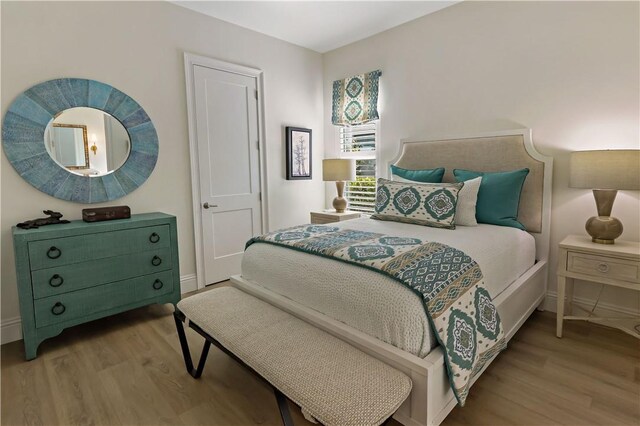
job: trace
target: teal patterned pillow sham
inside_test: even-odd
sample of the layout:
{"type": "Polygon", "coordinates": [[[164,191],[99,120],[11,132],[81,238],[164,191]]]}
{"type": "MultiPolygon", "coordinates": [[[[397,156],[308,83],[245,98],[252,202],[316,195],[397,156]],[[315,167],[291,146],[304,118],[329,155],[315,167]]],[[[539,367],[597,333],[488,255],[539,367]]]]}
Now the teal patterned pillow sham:
{"type": "Polygon", "coordinates": [[[454,183],[426,184],[398,182],[380,178],[377,183],[376,195],[375,212],[371,217],[372,219],[402,222],[440,228],[455,229],[455,213],[457,205],[459,192],[464,183],[454,183]]]}

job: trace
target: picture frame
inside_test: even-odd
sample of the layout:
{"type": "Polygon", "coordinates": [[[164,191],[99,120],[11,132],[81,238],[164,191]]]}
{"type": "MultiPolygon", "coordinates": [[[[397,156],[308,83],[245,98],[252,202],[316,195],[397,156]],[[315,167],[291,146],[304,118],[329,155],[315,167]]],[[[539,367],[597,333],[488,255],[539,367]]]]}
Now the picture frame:
{"type": "Polygon", "coordinates": [[[286,180],[312,180],[312,130],[306,128],[292,127],[286,126],[286,180]]]}

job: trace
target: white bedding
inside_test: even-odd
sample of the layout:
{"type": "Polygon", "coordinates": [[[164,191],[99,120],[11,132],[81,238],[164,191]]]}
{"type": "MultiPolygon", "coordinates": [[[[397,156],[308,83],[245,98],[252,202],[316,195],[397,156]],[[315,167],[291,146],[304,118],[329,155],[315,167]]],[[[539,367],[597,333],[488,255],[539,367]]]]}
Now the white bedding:
{"type": "MultiPolygon", "coordinates": [[[[421,299],[410,290],[394,280],[377,272],[346,263],[269,244],[255,243],[247,249],[242,262],[242,276],[277,293],[353,327],[365,333],[420,357],[425,357],[437,343],[429,325],[421,299]]],[[[469,254],[479,265],[483,273],[487,289],[493,299],[535,263],[535,240],[529,233],[514,228],[480,224],[476,227],[458,227],[454,230],[439,229],[416,225],[363,218],[332,224],[338,227],[379,233],[395,236],[419,237],[425,241],[437,241],[457,248],[469,254]]]]}

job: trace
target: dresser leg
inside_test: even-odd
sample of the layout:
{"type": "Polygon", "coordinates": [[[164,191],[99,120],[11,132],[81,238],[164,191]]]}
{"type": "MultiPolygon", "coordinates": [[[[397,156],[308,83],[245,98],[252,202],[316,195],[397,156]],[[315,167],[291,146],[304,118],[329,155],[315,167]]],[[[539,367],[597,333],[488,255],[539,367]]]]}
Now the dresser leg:
{"type": "Polygon", "coordinates": [[[30,341],[30,339],[24,338],[25,359],[28,361],[35,359],[37,356],[37,350],[39,345],[38,342],[34,341],[30,341]]]}
{"type": "Polygon", "coordinates": [[[38,336],[33,330],[33,328],[27,327],[23,327],[23,341],[25,353],[25,359],[28,361],[35,359],[37,356],[37,351],[41,341],[38,336]]]}
{"type": "Polygon", "coordinates": [[[558,338],[562,338],[563,325],[563,321],[565,301],[565,291],[566,279],[562,276],[558,276],[557,279],[557,327],[556,334],[558,338]]]}

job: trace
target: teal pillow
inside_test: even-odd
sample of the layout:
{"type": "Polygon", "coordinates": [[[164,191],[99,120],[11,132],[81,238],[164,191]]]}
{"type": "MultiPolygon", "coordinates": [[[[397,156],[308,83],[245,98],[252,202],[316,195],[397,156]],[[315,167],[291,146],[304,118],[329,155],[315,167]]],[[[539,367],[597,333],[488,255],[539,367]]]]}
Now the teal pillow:
{"type": "Polygon", "coordinates": [[[391,164],[391,174],[402,179],[393,179],[400,181],[406,181],[428,183],[441,183],[445,170],[444,168],[414,170],[412,170],[401,168],[391,164]]]}
{"type": "Polygon", "coordinates": [[[462,182],[481,176],[482,180],[479,188],[476,206],[476,218],[478,222],[503,226],[511,226],[525,231],[525,227],[517,220],[520,197],[523,185],[529,171],[528,167],[523,169],[504,172],[480,172],[458,169],[454,169],[453,173],[457,181],[462,182]]]}

